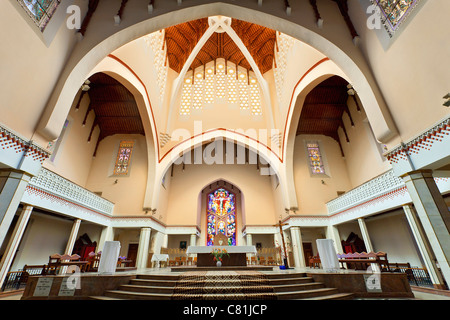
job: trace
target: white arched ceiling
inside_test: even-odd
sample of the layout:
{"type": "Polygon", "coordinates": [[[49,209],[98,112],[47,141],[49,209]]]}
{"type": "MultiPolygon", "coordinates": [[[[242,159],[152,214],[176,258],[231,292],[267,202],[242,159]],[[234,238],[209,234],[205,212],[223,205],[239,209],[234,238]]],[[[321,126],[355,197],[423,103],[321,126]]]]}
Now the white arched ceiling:
{"type": "Polygon", "coordinates": [[[200,51],[202,49],[213,33],[218,31],[227,33],[237,46],[249,63],[253,70],[261,88],[266,107],[266,111],[269,121],[269,127],[274,129],[275,127],[273,116],[272,106],[269,91],[269,87],[267,82],[263,77],[259,68],[250,52],[231,26],[231,18],[223,16],[213,16],[208,19],[210,26],[194,48],[182,69],[178,77],[175,79],[169,105],[169,111],[165,133],[170,134],[173,129],[171,125],[173,112],[175,107],[175,103],[180,92],[183,81],[190,67],[200,51]]]}
{"type": "Polygon", "coordinates": [[[118,61],[110,57],[106,57],[89,75],[89,77],[95,73],[102,72],[112,77],[124,85],[135,97],[146,135],[148,167],[147,174],[147,188],[145,194],[145,199],[143,204],[143,208],[151,208],[150,203],[153,197],[153,191],[154,191],[152,183],[155,178],[158,159],[157,152],[158,148],[155,147],[157,142],[155,134],[156,130],[155,131],[154,123],[150,120],[152,111],[145,87],[133,73],[118,61]]]}
{"type": "MultiPolygon", "coordinates": [[[[39,124],[37,133],[48,139],[53,140],[58,136],[74,99],[81,86],[95,67],[99,63],[113,51],[130,42],[155,31],[188,21],[211,16],[226,16],[272,28],[299,40],[318,50],[336,64],[345,74],[359,95],[377,139],[382,142],[391,140],[396,134],[396,129],[383,98],[363,55],[350,39],[342,35],[338,27],[326,33],[318,29],[305,12],[299,11],[293,12],[288,21],[284,11],[267,5],[260,8],[252,5],[250,0],[243,0],[238,4],[231,4],[220,2],[193,6],[181,9],[171,2],[161,2],[160,6],[165,7],[168,13],[150,18],[140,13],[128,14],[129,22],[124,21],[115,29],[104,24],[107,19],[93,19],[89,28],[96,31],[87,33],[85,38],[78,44],[62,73],[39,124]]],[[[184,142],[162,156],[159,153],[159,131],[154,118],[151,118],[152,130],[156,148],[157,164],[151,201],[146,197],[146,206],[151,207],[158,203],[159,182],[162,178],[162,174],[167,168],[171,154],[182,153],[184,142]]],[[[276,156],[276,161],[267,161],[278,170],[283,195],[289,195],[284,201],[287,208],[296,207],[296,197],[289,193],[291,186],[286,183],[287,175],[284,159],[289,148],[285,145],[281,157],[276,156]]],[[[211,131],[187,141],[195,140],[195,145],[215,136],[227,136],[245,145],[240,135],[222,130],[211,131]]],[[[98,9],[100,15],[115,14],[114,9],[103,2],[98,9]]],[[[275,153],[257,141],[249,143],[254,150],[262,149],[269,156],[275,153]]],[[[292,129],[292,114],[288,116],[285,129],[287,133],[292,129]]],[[[339,13],[335,13],[336,25],[346,28],[339,13]]],[[[285,140],[291,135],[285,134],[285,140]]],[[[148,113],[152,113],[151,106],[148,113]]]]}
{"type": "MultiPolygon", "coordinates": [[[[98,32],[88,32],[85,38],[78,44],[61,75],[38,127],[38,132],[44,137],[51,140],[55,139],[58,135],[69,111],[70,106],[78,91],[92,69],[106,56],[126,43],[153,32],[170,26],[204,17],[223,15],[269,27],[289,35],[317,49],[336,63],[350,79],[365,107],[370,122],[379,141],[387,141],[395,136],[396,129],[378,87],[364,58],[359,49],[354,46],[352,40],[334,32],[339,32],[339,27],[327,33],[317,29],[311,19],[303,19],[309,14],[301,11],[294,11],[288,21],[284,11],[265,5],[261,7],[253,6],[250,0],[243,0],[238,4],[229,4],[221,2],[199,5],[181,9],[171,2],[165,2],[160,4],[168,13],[150,18],[138,13],[134,16],[129,14],[129,19],[135,18],[116,27],[117,31],[112,27],[105,26],[105,19],[93,19],[89,28],[98,32]],[[322,33],[321,36],[312,29],[322,33]]],[[[115,16],[114,9],[103,3],[98,8],[99,14],[115,16]]],[[[337,26],[345,26],[340,15],[336,11],[337,26]]]]}

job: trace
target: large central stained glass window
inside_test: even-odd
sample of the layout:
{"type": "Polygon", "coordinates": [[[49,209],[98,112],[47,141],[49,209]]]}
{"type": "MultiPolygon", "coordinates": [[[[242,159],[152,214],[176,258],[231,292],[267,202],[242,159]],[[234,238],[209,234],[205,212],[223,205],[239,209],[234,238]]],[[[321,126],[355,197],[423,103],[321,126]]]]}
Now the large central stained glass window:
{"type": "Polygon", "coordinates": [[[222,188],[220,188],[209,194],[207,200],[207,246],[221,245],[219,243],[215,243],[215,237],[220,234],[224,236],[228,239],[228,243],[223,243],[223,245],[236,246],[236,218],[235,199],[235,195],[222,188]]]}

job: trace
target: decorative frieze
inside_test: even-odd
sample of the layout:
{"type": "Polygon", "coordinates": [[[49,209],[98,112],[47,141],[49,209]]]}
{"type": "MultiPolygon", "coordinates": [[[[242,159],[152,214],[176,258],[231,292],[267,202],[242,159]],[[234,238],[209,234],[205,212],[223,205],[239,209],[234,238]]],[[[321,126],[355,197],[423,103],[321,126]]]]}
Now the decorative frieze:
{"type": "Polygon", "coordinates": [[[449,116],[431,128],[414,138],[394,148],[385,154],[385,156],[390,162],[394,169],[395,174],[399,176],[411,171],[418,170],[436,162],[441,159],[448,156],[448,150],[450,150],[450,116],[449,116]]]}
{"type": "Polygon", "coordinates": [[[0,156],[1,162],[5,165],[15,169],[27,172],[33,175],[37,174],[44,161],[50,157],[50,152],[39,146],[32,141],[26,139],[15,133],[11,130],[0,124],[0,156]]]}
{"type": "Polygon", "coordinates": [[[93,221],[100,219],[104,222],[107,222],[106,218],[112,217],[114,206],[112,202],[100,197],[93,193],[54,173],[42,167],[39,174],[31,179],[30,183],[27,187],[24,195],[21,201],[32,205],[48,209],[57,212],[70,215],[84,220],[93,221]]]}

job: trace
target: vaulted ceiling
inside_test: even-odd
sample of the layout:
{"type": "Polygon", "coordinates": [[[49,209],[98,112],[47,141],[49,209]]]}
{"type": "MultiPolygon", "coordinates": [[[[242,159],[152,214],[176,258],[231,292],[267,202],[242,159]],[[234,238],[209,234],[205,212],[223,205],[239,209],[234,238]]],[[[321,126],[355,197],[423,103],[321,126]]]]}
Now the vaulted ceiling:
{"type": "Polygon", "coordinates": [[[95,115],[95,119],[92,128],[91,133],[98,124],[100,131],[98,142],[109,136],[116,134],[140,134],[145,135],[144,129],[136,102],[132,93],[119,82],[111,77],[103,73],[97,73],[89,78],[90,84],[89,96],[90,100],[90,104],[85,117],[85,122],[90,111],[94,111],[95,115]]]}
{"type": "MultiPolygon", "coordinates": [[[[338,130],[341,126],[348,141],[348,139],[342,117],[345,112],[350,115],[347,103],[348,97],[348,82],[339,76],[334,76],[317,85],[306,97],[302,110],[297,130],[297,135],[304,134],[315,134],[328,136],[333,138],[340,144],[338,130]]],[[[353,122],[350,117],[351,122],[353,122]]]]}
{"type": "MultiPolygon", "coordinates": [[[[179,73],[188,59],[193,50],[209,26],[207,18],[187,22],[165,29],[165,36],[169,66],[179,73]]],[[[264,73],[272,69],[274,61],[274,54],[276,46],[276,31],[255,24],[233,19],[231,26],[242,41],[252,56],[261,72],[264,73]]],[[[214,33],[208,40],[196,57],[189,69],[195,69],[219,58],[223,58],[248,70],[252,69],[250,64],[236,44],[227,33],[214,33]]]]}

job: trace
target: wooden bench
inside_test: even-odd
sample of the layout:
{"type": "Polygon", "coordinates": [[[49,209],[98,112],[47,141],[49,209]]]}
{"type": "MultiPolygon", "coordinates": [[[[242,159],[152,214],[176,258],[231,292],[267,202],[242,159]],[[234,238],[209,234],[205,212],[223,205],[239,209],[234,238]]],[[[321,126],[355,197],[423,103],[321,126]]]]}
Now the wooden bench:
{"type": "Polygon", "coordinates": [[[368,253],[364,252],[360,253],[355,253],[339,254],[337,255],[340,263],[345,270],[344,265],[345,263],[348,269],[363,270],[367,270],[371,264],[377,264],[379,267],[381,272],[385,271],[390,272],[389,263],[387,257],[387,253],[381,252],[376,253],[372,252],[368,253]]]}

